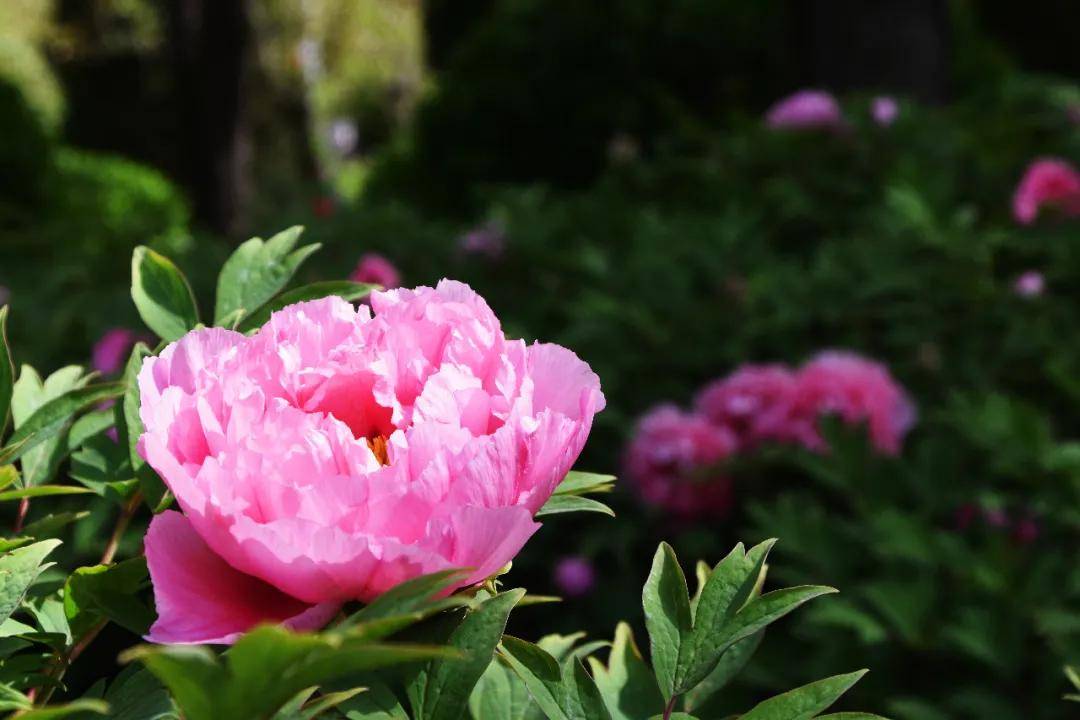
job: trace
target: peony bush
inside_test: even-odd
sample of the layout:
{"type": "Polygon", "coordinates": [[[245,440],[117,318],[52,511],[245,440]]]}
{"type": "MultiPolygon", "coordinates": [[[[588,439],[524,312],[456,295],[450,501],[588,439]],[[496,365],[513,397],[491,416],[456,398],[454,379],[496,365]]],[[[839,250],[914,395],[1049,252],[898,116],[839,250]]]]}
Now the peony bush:
{"type": "MultiPolygon", "coordinates": [[[[694,594],[670,545],[658,548],[640,594],[649,650],[646,661],[627,622],[615,626],[613,643],[551,633],[532,643],[504,633],[512,609],[558,600],[511,587],[512,562],[546,517],[581,511],[611,514],[593,495],[611,490],[614,477],[571,470],[605,401],[598,375],[568,348],[509,339],[484,299],[462,283],[444,280],[435,287],[383,290],[351,280],[285,288],[313,246],[297,247],[298,227],[267,240],[254,239],[236,248],[219,275],[213,327],[204,327],[186,279],[165,256],[137,247],[132,262],[132,298],[145,324],[161,339],[152,350],[134,331],[116,329],[98,346],[94,360],[110,382],[71,366],[42,379],[26,365],[16,377],[5,334],[0,331],[0,500],[17,508],[0,557],[0,706],[22,718],[88,717],[217,719],[256,718],[577,718],[627,720],[716,717],[708,707],[755,653],[766,627],[805,603],[836,591],[816,584],[766,590],[771,540],[746,549],[741,543],[715,564],[698,562],[694,594]],[[105,636],[122,643],[119,674],[102,664],[78,674],[105,636]],[[10,414],[15,428],[2,438],[10,414]]],[[[757,703],[741,717],[772,720],[818,717],[866,673],[862,670],[817,681],[757,703]]],[[[568,596],[587,594],[596,581],[587,559],[569,555],[551,570],[568,596]]],[[[673,410],[670,438],[694,434],[673,410]]],[[[859,712],[834,717],[874,718],[859,712]]]]}

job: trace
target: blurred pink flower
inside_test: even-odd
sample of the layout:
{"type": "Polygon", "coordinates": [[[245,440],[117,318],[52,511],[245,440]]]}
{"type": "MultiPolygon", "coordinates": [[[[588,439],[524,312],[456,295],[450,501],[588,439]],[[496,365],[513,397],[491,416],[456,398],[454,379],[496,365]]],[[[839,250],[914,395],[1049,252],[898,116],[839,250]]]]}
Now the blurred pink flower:
{"type": "Polygon", "coordinates": [[[886,127],[891,126],[897,118],[899,114],[899,105],[895,98],[888,96],[876,96],[871,103],[871,114],[874,120],[879,126],[886,127]]]}
{"type": "Polygon", "coordinates": [[[348,600],[369,601],[407,579],[449,568],[471,568],[458,587],[482,582],[510,561],[539,526],[532,518],[573,465],[604,402],[596,374],[567,348],[507,339],[489,305],[466,285],[444,280],[435,288],[400,289],[373,293],[371,309],[333,297],[292,305],[278,312],[252,337],[219,328],[195,330],[144,362],[139,378],[143,432],[138,451],[166,482],[183,514],[171,510],[154,517],[144,543],[159,616],[148,637],[157,643],[229,643],[257,623],[278,621],[300,630],[320,627],[348,600]]]}
{"type": "Polygon", "coordinates": [[[1056,158],[1042,158],[1035,161],[1028,167],[1015,192],[1013,200],[1013,215],[1020,224],[1030,224],[1034,222],[1043,208],[1052,207],[1070,217],[1080,215],[1080,173],[1067,161],[1056,158]]]}
{"type": "Polygon", "coordinates": [[[1070,123],[1076,125],[1080,125],[1080,103],[1070,103],[1066,109],[1066,116],[1070,123]]]}
{"type": "Polygon", "coordinates": [[[727,427],[736,432],[742,445],[753,445],[766,440],[782,441],[796,439],[791,426],[792,408],[796,390],[796,377],[787,367],[777,364],[765,365],[744,365],[730,375],[709,384],[698,395],[695,402],[696,409],[715,424],[727,427]]]}
{"type": "Polygon", "coordinates": [[[595,587],[595,570],[592,563],[585,557],[575,555],[565,557],[557,562],[554,572],[554,581],[560,592],[567,597],[580,597],[588,594],[595,587]]]}
{"type": "Polygon", "coordinates": [[[116,327],[106,331],[95,344],[92,351],[92,365],[93,369],[105,375],[111,375],[120,371],[125,365],[129,355],[136,342],[148,339],[143,335],[138,334],[128,328],[116,327]]]}
{"type": "Polygon", "coordinates": [[[802,90],[778,101],[767,111],[765,121],[767,126],[774,129],[840,130],[846,125],[838,101],[829,93],[817,90],[802,90]]]}
{"type": "Polygon", "coordinates": [[[1028,545],[1036,541],[1041,533],[1041,529],[1037,520],[1029,516],[1020,519],[1015,523],[1012,534],[1015,541],[1021,545],[1028,545]]]}
{"type": "Polygon", "coordinates": [[[316,217],[325,219],[333,216],[337,208],[337,202],[333,196],[324,195],[315,197],[312,201],[312,212],[316,217]]]}
{"type": "Polygon", "coordinates": [[[1014,282],[1013,287],[1015,294],[1023,298],[1034,298],[1042,295],[1045,288],[1045,279],[1042,273],[1032,270],[1025,272],[1018,276],[1014,282]]]}
{"type": "Polygon", "coordinates": [[[802,367],[798,373],[793,412],[800,424],[801,442],[811,449],[824,450],[825,446],[816,426],[816,419],[824,415],[835,414],[847,423],[865,422],[868,426],[870,439],[881,452],[892,455],[898,454],[904,437],[916,421],[916,410],[909,397],[884,366],[849,352],[829,351],[820,354],[802,367]]]}
{"type": "Polygon", "coordinates": [[[499,225],[494,223],[488,223],[471,230],[459,237],[458,244],[459,250],[463,253],[469,255],[482,255],[495,259],[501,256],[505,245],[505,233],[499,225]]]}
{"type": "Polygon", "coordinates": [[[349,279],[356,282],[380,285],[384,289],[393,289],[400,286],[401,278],[399,271],[393,263],[382,255],[369,252],[361,257],[356,267],[350,275],[349,279]]]}
{"type": "Polygon", "coordinates": [[[666,510],[681,517],[722,516],[730,509],[732,490],[729,478],[718,473],[714,466],[737,451],[739,442],[731,430],[714,424],[702,415],[687,413],[672,405],[662,405],[648,412],[639,422],[627,451],[626,465],[628,477],[639,495],[646,503],[666,510]]]}

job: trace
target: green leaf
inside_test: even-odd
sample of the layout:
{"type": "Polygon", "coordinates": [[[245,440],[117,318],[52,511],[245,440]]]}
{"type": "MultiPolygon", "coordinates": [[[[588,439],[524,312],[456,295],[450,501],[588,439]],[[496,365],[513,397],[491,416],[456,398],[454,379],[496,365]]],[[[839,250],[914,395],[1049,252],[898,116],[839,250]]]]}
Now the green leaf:
{"type": "Polygon", "coordinates": [[[616,627],[614,642],[606,666],[594,658],[588,658],[593,677],[613,720],[637,720],[644,715],[663,713],[664,703],[656,679],[637,647],[630,626],[622,621],[616,627]]]}
{"type": "Polygon", "coordinates": [[[549,720],[610,720],[611,716],[595,683],[585,670],[578,658],[572,653],[560,664],[547,652],[538,646],[510,636],[505,636],[500,647],[500,655],[522,679],[536,703],[549,720]]]}
{"type": "Polygon", "coordinates": [[[422,700],[422,711],[417,714],[424,720],[459,720],[466,712],[470,694],[490,663],[504,631],[510,612],[525,594],[524,589],[516,589],[491,597],[469,613],[449,637],[448,646],[461,652],[465,659],[458,661],[434,661],[416,680],[423,683],[420,696],[422,700]]]}
{"type": "Polygon", "coordinates": [[[67,452],[71,453],[91,439],[99,436],[115,425],[115,411],[110,408],[86,413],[77,419],[71,426],[67,440],[67,452]]]}
{"type": "Polygon", "coordinates": [[[47,443],[42,449],[51,451],[45,460],[49,469],[42,471],[34,470],[29,475],[25,461],[23,469],[24,483],[35,484],[34,479],[46,480],[62,457],[62,451],[59,458],[54,453],[66,448],[66,444],[61,442],[63,433],[67,431],[76,414],[103,401],[118,397],[122,391],[122,383],[104,383],[70,390],[40,406],[31,416],[21,423],[0,452],[0,465],[24,456],[39,445],[47,443]]]}
{"type": "Polygon", "coordinates": [[[137,246],[132,257],[132,298],[144,323],[167,343],[177,340],[189,331],[195,328],[199,321],[195,299],[187,280],[171,260],[144,246],[137,246]]]}
{"type": "Polygon", "coordinates": [[[51,537],[64,527],[85,518],[91,515],[89,511],[70,511],[48,515],[34,522],[27,525],[23,528],[23,534],[35,539],[43,539],[51,537]]]}
{"type": "Polygon", "coordinates": [[[126,365],[122,379],[124,387],[123,398],[118,409],[118,418],[119,442],[120,446],[127,449],[129,463],[145,502],[152,512],[159,513],[168,508],[173,498],[161,479],[139,454],[137,448],[138,441],[143,432],[143,427],[140,415],[140,392],[138,384],[138,375],[146,358],[153,354],[145,344],[140,342],[135,345],[126,365]]]}
{"type": "Polygon", "coordinates": [[[760,703],[744,715],[740,716],[740,720],[808,720],[815,717],[831,705],[863,676],[867,671],[861,670],[852,673],[830,677],[801,687],[768,699],[760,703]]]}
{"type": "Polygon", "coordinates": [[[6,326],[8,311],[8,306],[0,307],[0,441],[3,438],[7,425],[12,398],[14,379],[14,367],[7,339],[6,326]]]}
{"type": "Polygon", "coordinates": [[[573,512],[595,512],[614,517],[615,513],[607,506],[602,503],[588,498],[575,495],[552,495],[544,505],[536,512],[535,517],[540,517],[550,515],[573,512]]]}
{"type": "Polygon", "coordinates": [[[110,499],[122,505],[128,500],[137,487],[137,482],[133,476],[128,457],[128,449],[104,434],[89,439],[72,455],[69,473],[71,477],[96,494],[110,499]]]}
{"type": "Polygon", "coordinates": [[[339,623],[335,629],[345,629],[364,623],[368,624],[394,617],[416,616],[417,620],[430,613],[469,602],[466,597],[454,596],[438,600],[438,595],[468,575],[467,571],[454,569],[442,571],[421,576],[401,583],[378,597],[371,603],[339,623]]]}
{"type": "Polygon", "coordinates": [[[249,314],[237,324],[237,331],[246,332],[257,329],[267,322],[273,313],[295,303],[318,299],[331,296],[337,296],[349,301],[357,301],[369,295],[372,290],[378,289],[377,285],[366,284],[343,280],[317,282],[285,292],[249,314]]]}
{"type": "Polygon", "coordinates": [[[856,712],[841,712],[839,713],[832,713],[825,715],[818,715],[816,720],[888,720],[882,716],[870,713],[856,712]]]}
{"type": "Polygon", "coordinates": [[[796,586],[767,593],[749,603],[716,632],[716,645],[725,648],[757,632],[776,620],[784,616],[804,603],[821,596],[838,592],[835,588],[824,586],[796,586]]]}
{"type": "Polygon", "coordinates": [[[0,622],[6,621],[19,606],[27,590],[41,572],[52,564],[42,564],[45,557],[62,543],[58,540],[47,540],[14,550],[0,558],[0,622]]]}
{"type": "Polygon", "coordinates": [[[571,471],[557,487],[553,494],[560,494],[579,495],[592,493],[607,492],[612,490],[616,476],[577,471],[571,471]]]}
{"type": "Polygon", "coordinates": [[[692,606],[693,631],[680,648],[674,694],[685,693],[703,680],[716,665],[722,654],[731,644],[726,633],[720,631],[744,606],[750,598],[762,574],[762,568],[775,540],[767,540],[745,553],[741,542],[706,576],[700,592],[692,606]]]}
{"type": "Polygon", "coordinates": [[[517,674],[496,657],[488,666],[471,693],[469,701],[469,709],[473,720],[525,720],[540,717],[539,710],[535,705],[525,684],[517,674]]]}
{"type": "Polygon", "coordinates": [[[110,685],[104,697],[110,708],[109,715],[110,720],[179,720],[179,712],[163,685],[147,669],[136,666],[129,666],[122,671],[110,685]]]}
{"type": "Polygon", "coordinates": [[[704,679],[684,694],[684,706],[689,712],[699,708],[718,691],[722,689],[742,670],[758,648],[764,636],[764,629],[737,642],[730,646],[723,652],[714,668],[704,679]]]}
{"type": "Polygon", "coordinates": [[[45,707],[28,711],[19,715],[20,720],[54,720],[78,714],[89,713],[104,715],[109,712],[109,706],[106,701],[94,699],[80,699],[61,705],[45,707]]]}
{"type": "Polygon", "coordinates": [[[76,569],[67,579],[64,596],[64,611],[74,635],[78,639],[102,617],[114,622],[137,635],[146,635],[155,618],[155,614],[138,599],[138,593],[150,583],[145,558],[138,557],[111,565],[100,565],[76,569]]]}
{"type": "MultiPolygon", "coordinates": [[[[27,422],[42,406],[69,391],[85,386],[89,379],[80,366],[66,366],[49,375],[44,381],[31,366],[23,366],[14,387],[11,403],[11,412],[16,430],[27,422]]],[[[63,438],[58,437],[29,450],[21,460],[23,485],[33,485],[46,483],[53,477],[64,455],[63,438]]]]}
{"type": "Polygon", "coordinates": [[[667,543],[661,543],[654,557],[651,570],[643,589],[643,604],[646,626],[650,638],[651,658],[658,683],[665,702],[675,694],[675,685],[681,646],[692,630],[692,616],[686,579],[673,550],[667,543]]]}
{"type": "Polygon", "coordinates": [[[347,700],[339,705],[339,710],[349,720],[409,720],[408,715],[390,689],[380,682],[373,679],[365,679],[366,691],[347,700]]]}
{"type": "Polygon", "coordinates": [[[333,681],[358,672],[403,663],[456,656],[450,649],[423,645],[375,643],[353,637],[348,633],[297,634],[278,626],[264,626],[245,635],[221,658],[205,647],[183,646],[139,646],[123,653],[122,660],[139,660],[168,687],[186,720],[224,720],[269,717],[302,690],[333,681]]]}
{"type": "Polygon", "coordinates": [[[305,259],[320,248],[320,244],[312,244],[293,250],[303,230],[302,226],[294,226],[275,235],[266,241],[256,237],[245,242],[238,247],[224,264],[218,278],[214,319],[214,324],[221,326],[230,315],[235,317],[237,313],[249,313],[265,304],[285,286],[305,259]]]}
{"type": "Polygon", "coordinates": [[[0,492],[0,502],[29,498],[49,496],[84,494],[91,494],[93,491],[85,487],[70,485],[41,485],[43,486],[29,487],[8,491],[0,492]]]}

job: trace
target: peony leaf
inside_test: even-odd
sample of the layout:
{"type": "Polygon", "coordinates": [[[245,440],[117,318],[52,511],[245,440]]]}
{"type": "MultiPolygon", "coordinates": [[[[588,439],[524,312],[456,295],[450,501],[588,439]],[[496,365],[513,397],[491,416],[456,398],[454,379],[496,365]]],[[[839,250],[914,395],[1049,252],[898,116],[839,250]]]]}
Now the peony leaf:
{"type": "Polygon", "coordinates": [[[7,426],[9,412],[11,407],[14,379],[14,368],[7,339],[6,326],[8,311],[8,306],[4,305],[0,310],[0,441],[3,437],[7,426]]]}
{"type": "Polygon", "coordinates": [[[137,635],[146,635],[156,616],[138,597],[138,593],[150,583],[145,557],[138,557],[111,565],[101,565],[79,568],[69,576],[65,585],[64,600],[64,611],[74,636],[79,638],[102,617],[106,618],[137,635]]]}
{"type": "Polygon", "coordinates": [[[526,686],[519,676],[496,656],[488,666],[470,695],[469,708],[473,720],[530,720],[538,715],[538,710],[526,686]]]}
{"type": "Polygon", "coordinates": [[[369,295],[371,291],[380,286],[342,280],[340,281],[323,281],[310,284],[285,292],[253,311],[237,323],[236,330],[246,332],[258,329],[270,319],[272,313],[293,304],[333,296],[337,296],[349,301],[357,301],[369,295]]]}
{"type": "MultiPolygon", "coordinates": [[[[23,456],[41,444],[49,442],[46,448],[53,447],[52,440],[67,431],[76,414],[103,401],[116,398],[122,393],[122,383],[103,383],[73,389],[43,404],[19,426],[9,439],[7,444],[0,451],[0,464],[8,463],[23,456]]],[[[30,477],[26,477],[26,468],[24,468],[24,481],[28,484],[33,484],[30,477]]],[[[47,477],[48,472],[40,473],[35,472],[35,477],[47,477]]],[[[59,462],[57,458],[51,457],[50,464],[59,462]]]]}
{"type": "Polygon", "coordinates": [[[616,476],[577,471],[570,471],[553,493],[557,495],[563,494],[576,495],[612,491],[616,476]]]}
{"type": "Polygon", "coordinates": [[[515,589],[490,598],[468,613],[463,621],[448,638],[448,645],[460,651],[465,659],[458,661],[434,661],[417,677],[422,708],[418,715],[425,720],[457,720],[466,714],[470,695],[491,661],[505,629],[509,614],[526,592],[522,589],[515,589]]]}
{"type": "Polygon", "coordinates": [[[46,540],[16,549],[0,557],[0,622],[5,622],[19,606],[26,592],[40,573],[53,563],[43,564],[43,559],[62,543],[58,540],[46,540]]]}
{"type": "Polygon", "coordinates": [[[139,342],[133,348],[122,377],[124,389],[123,399],[117,408],[117,423],[120,447],[127,449],[129,463],[140,490],[146,503],[154,513],[160,513],[169,507],[172,497],[163,482],[152,468],[142,458],[137,449],[138,441],[143,432],[143,427],[140,415],[140,391],[138,385],[138,375],[146,358],[151,355],[150,349],[143,343],[139,342]]]}
{"type": "MultiPolygon", "coordinates": [[[[740,716],[740,720],[798,720],[815,717],[831,705],[863,676],[867,671],[861,670],[852,673],[830,677],[801,687],[763,701],[745,714],[740,716]]],[[[864,718],[874,716],[861,715],[864,718]]],[[[857,719],[860,714],[854,714],[857,719]]],[[[843,712],[839,717],[844,718],[843,712]]]]}
{"type": "Polygon", "coordinates": [[[109,705],[109,719],[114,720],[179,720],[179,714],[169,694],[153,674],[141,667],[130,666],[122,670],[109,686],[103,698],[109,705]]]}
{"type": "MultiPolygon", "coordinates": [[[[23,366],[13,391],[11,411],[16,432],[26,424],[36,412],[49,402],[72,390],[84,387],[90,378],[84,375],[82,368],[78,366],[66,366],[49,375],[44,381],[31,366],[23,366]]],[[[66,439],[69,434],[67,428],[61,428],[56,436],[44,441],[34,448],[27,448],[27,452],[21,457],[22,485],[34,485],[48,483],[56,472],[67,451],[69,443],[66,439]]]]}
{"type": "Polygon", "coordinates": [[[587,717],[591,720],[611,720],[611,715],[596,684],[585,670],[576,654],[570,653],[561,664],[543,648],[510,636],[505,636],[500,647],[500,655],[524,682],[534,700],[549,720],[574,720],[587,717]]]}
{"type": "Polygon", "coordinates": [[[646,714],[659,714],[663,712],[664,704],[656,679],[635,643],[630,625],[621,621],[616,627],[614,643],[606,666],[594,658],[589,658],[592,675],[614,720],[637,720],[646,714]]]}
{"type": "Polygon", "coordinates": [[[707,700],[724,687],[741,671],[756,651],[764,636],[764,629],[735,643],[722,653],[715,667],[700,682],[685,693],[684,704],[687,710],[693,711],[701,707],[707,700]]]}
{"type": "Polygon", "coordinates": [[[643,589],[643,604],[646,626],[650,638],[651,658],[658,683],[665,701],[670,700],[677,690],[675,686],[681,648],[692,630],[692,615],[686,578],[670,545],[662,542],[655,555],[650,573],[643,589]]]}
{"type": "Polygon", "coordinates": [[[394,625],[388,634],[443,610],[468,604],[470,599],[460,595],[454,595],[444,598],[438,597],[443,591],[463,579],[468,573],[463,570],[446,570],[414,578],[399,584],[381,595],[365,607],[341,621],[335,626],[334,630],[343,630],[361,626],[367,628],[386,627],[387,622],[394,625]]]}
{"type": "Polygon", "coordinates": [[[275,235],[266,242],[257,237],[242,243],[224,263],[218,278],[214,319],[214,325],[223,326],[227,318],[233,316],[235,321],[265,304],[287,284],[304,260],[321,247],[318,243],[293,250],[304,228],[300,226],[294,226],[275,235]]]}
{"type": "Polygon", "coordinates": [[[139,660],[168,687],[186,720],[229,720],[270,716],[301,691],[363,671],[402,663],[457,657],[452,649],[425,645],[374,643],[353,637],[347,633],[299,634],[277,626],[264,626],[245,635],[221,658],[203,646],[139,646],[123,653],[122,660],[139,660]]]}
{"type": "Polygon", "coordinates": [[[93,491],[85,487],[70,485],[40,485],[42,486],[29,487],[8,491],[0,492],[0,502],[9,501],[26,498],[64,495],[89,494],[93,491]]]}
{"type": "Polygon", "coordinates": [[[137,246],[132,255],[132,281],[131,294],[137,309],[146,326],[167,342],[173,342],[197,326],[200,321],[194,296],[186,278],[171,260],[144,246],[137,246]]]}
{"type": "Polygon", "coordinates": [[[592,499],[575,495],[563,494],[565,495],[552,495],[544,505],[536,512],[535,517],[539,517],[574,512],[595,512],[614,517],[615,513],[606,505],[592,499]]]}
{"type": "Polygon", "coordinates": [[[366,687],[365,691],[346,700],[338,705],[340,712],[349,720],[409,720],[408,715],[392,691],[384,684],[372,678],[365,678],[363,683],[366,687]]]}

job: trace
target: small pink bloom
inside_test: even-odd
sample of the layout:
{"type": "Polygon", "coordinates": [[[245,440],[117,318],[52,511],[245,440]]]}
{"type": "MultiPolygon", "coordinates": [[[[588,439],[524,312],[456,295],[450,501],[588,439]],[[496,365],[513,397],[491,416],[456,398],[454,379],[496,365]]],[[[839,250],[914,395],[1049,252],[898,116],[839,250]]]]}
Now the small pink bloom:
{"type": "Polygon", "coordinates": [[[893,96],[878,96],[873,99],[871,105],[871,114],[874,120],[879,126],[888,127],[894,123],[899,114],[899,105],[893,96]]]}
{"type": "Polygon", "coordinates": [[[1070,217],[1080,215],[1080,173],[1067,161],[1056,158],[1043,158],[1035,161],[1028,167],[1015,192],[1013,200],[1013,215],[1020,224],[1032,224],[1042,209],[1048,207],[1053,208],[1070,217]]]}
{"type": "Polygon", "coordinates": [[[802,423],[801,442],[811,449],[824,450],[824,442],[816,428],[816,419],[822,415],[835,414],[848,423],[867,423],[871,441],[881,452],[892,455],[898,454],[904,436],[917,419],[913,403],[884,366],[849,352],[828,351],[819,355],[804,366],[797,374],[797,386],[793,413],[802,423]]]}
{"type": "Polygon", "coordinates": [[[330,297],[281,309],[252,337],[216,327],[193,331],[144,362],[139,378],[143,432],[138,451],[167,483],[183,513],[164,513],[154,517],[144,544],[160,617],[149,632],[151,641],[175,643],[229,642],[259,622],[280,622],[299,629],[321,627],[344,601],[369,601],[407,579],[449,568],[472,568],[459,587],[484,581],[511,560],[540,525],[532,519],[576,460],[604,401],[597,376],[568,349],[507,339],[486,302],[464,284],[444,280],[435,288],[400,289],[373,293],[371,308],[330,297]]]}
{"type": "Polygon", "coordinates": [[[461,252],[468,255],[482,255],[495,259],[501,256],[505,246],[505,235],[501,227],[493,223],[488,223],[464,234],[459,238],[458,245],[461,252]]]}
{"type": "Polygon", "coordinates": [[[796,439],[792,427],[792,405],[795,397],[796,383],[794,374],[785,366],[775,364],[771,365],[744,365],[730,375],[706,386],[696,399],[696,409],[715,424],[726,426],[735,431],[744,445],[752,445],[768,440],[783,441],[796,439]]]}
{"type": "Polygon", "coordinates": [[[1014,293],[1020,297],[1029,299],[1041,296],[1045,288],[1045,279],[1042,273],[1032,270],[1023,273],[1017,277],[1013,285],[1014,293]]]}
{"type": "Polygon", "coordinates": [[[361,257],[356,267],[350,275],[349,279],[356,282],[380,285],[385,290],[393,289],[399,287],[401,283],[401,277],[399,271],[393,263],[383,256],[375,253],[368,253],[361,257]]]}
{"type": "Polygon", "coordinates": [[[1000,508],[983,508],[983,518],[989,526],[999,529],[1007,528],[1010,524],[1009,516],[1006,511],[1000,508]]]}
{"type": "Polygon", "coordinates": [[[92,353],[92,365],[93,369],[105,375],[110,375],[118,372],[123,368],[134,345],[144,337],[127,328],[119,327],[107,330],[95,344],[92,353]]]}
{"type": "Polygon", "coordinates": [[[556,565],[554,573],[555,584],[563,595],[570,597],[580,597],[588,594],[595,587],[595,571],[593,565],[588,559],[581,556],[568,556],[561,559],[556,565]]]}
{"type": "Polygon", "coordinates": [[[646,503],[666,510],[680,517],[722,516],[730,509],[732,490],[729,478],[717,472],[716,465],[737,451],[739,442],[731,430],[714,424],[702,415],[686,413],[672,405],[662,405],[648,412],[639,422],[628,448],[626,462],[627,474],[640,496],[646,503]]]}
{"type": "Polygon", "coordinates": [[[800,130],[840,130],[846,125],[838,101],[829,93],[817,90],[802,90],[777,102],[768,110],[765,120],[768,127],[775,129],[800,130]]]}

